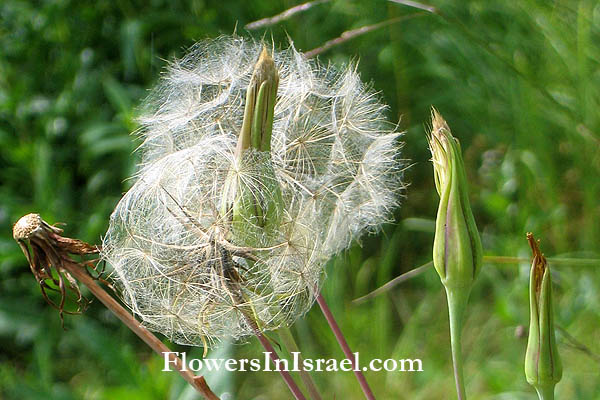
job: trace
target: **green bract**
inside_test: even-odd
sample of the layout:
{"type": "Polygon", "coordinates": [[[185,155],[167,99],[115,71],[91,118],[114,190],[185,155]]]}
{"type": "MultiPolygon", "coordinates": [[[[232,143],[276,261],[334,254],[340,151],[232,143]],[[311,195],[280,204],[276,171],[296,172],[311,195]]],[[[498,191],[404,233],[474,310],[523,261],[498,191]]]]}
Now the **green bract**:
{"type": "Polygon", "coordinates": [[[466,176],[459,141],[453,137],[447,124],[438,112],[434,108],[432,118],[432,130],[429,138],[429,142],[434,168],[435,183],[440,199],[437,216],[433,253],[434,265],[444,285],[448,288],[462,288],[469,289],[472,283],[479,273],[482,263],[482,246],[473,215],[469,204],[466,176]]]}
{"type": "Polygon", "coordinates": [[[259,247],[270,245],[263,240],[270,238],[272,233],[278,229],[281,219],[282,201],[281,190],[272,165],[270,153],[274,111],[276,100],[279,77],[274,61],[264,47],[255,66],[246,94],[246,102],[242,127],[238,140],[235,155],[236,162],[230,170],[224,187],[221,214],[231,225],[232,240],[238,245],[259,247]]]}
{"type": "Polygon", "coordinates": [[[534,386],[541,400],[554,399],[554,387],[560,380],[562,376],[562,365],[556,344],[553,319],[552,290],[551,274],[545,258],[540,251],[537,243],[530,232],[527,236],[533,253],[533,258],[530,276],[530,320],[529,335],[525,361],[525,373],[528,383],[534,386]]]}

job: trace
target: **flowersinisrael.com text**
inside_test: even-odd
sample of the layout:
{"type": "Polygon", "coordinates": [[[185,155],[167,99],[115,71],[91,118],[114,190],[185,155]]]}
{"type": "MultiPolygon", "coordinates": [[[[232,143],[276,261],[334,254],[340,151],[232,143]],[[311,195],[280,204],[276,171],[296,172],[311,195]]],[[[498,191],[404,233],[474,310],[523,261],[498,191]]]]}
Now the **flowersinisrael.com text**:
{"type": "Polygon", "coordinates": [[[292,352],[292,360],[280,359],[272,363],[269,352],[263,352],[263,358],[243,359],[225,359],[221,358],[187,359],[186,352],[163,352],[164,366],[163,371],[172,371],[171,367],[175,365],[175,358],[171,355],[180,357],[183,364],[183,370],[200,371],[218,371],[224,369],[231,372],[260,371],[280,371],[297,372],[303,370],[309,372],[328,372],[360,370],[364,371],[411,372],[423,372],[423,367],[421,359],[372,359],[366,365],[361,367],[359,352],[354,353],[354,360],[344,359],[340,360],[334,359],[301,359],[299,352],[292,352]],[[352,369],[354,364],[357,369],[352,369]]]}

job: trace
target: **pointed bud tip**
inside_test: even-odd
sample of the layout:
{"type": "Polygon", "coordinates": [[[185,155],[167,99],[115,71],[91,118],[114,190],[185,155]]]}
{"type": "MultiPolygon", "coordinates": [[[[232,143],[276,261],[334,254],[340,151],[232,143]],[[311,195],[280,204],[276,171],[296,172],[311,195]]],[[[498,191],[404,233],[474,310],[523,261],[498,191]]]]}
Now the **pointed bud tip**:
{"type": "Polygon", "coordinates": [[[263,45],[262,50],[259,57],[259,62],[262,60],[272,60],[272,58],[268,51],[266,46],[263,45]]]}
{"type": "Polygon", "coordinates": [[[435,107],[432,106],[431,110],[431,114],[432,126],[431,135],[435,136],[439,139],[442,139],[442,137],[447,135],[450,136],[450,129],[447,123],[435,107]]]}
{"type": "Polygon", "coordinates": [[[255,64],[246,93],[246,101],[242,128],[239,135],[236,153],[236,159],[240,159],[243,151],[251,147],[264,151],[269,149],[272,130],[274,108],[276,101],[277,91],[279,83],[279,74],[273,58],[269,53],[266,47],[264,46],[255,64]]]}
{"type": "Polygon", "coordinates": [[[279,183],[273,168],[270,152],[279,77],[275,61],[264,45],[255,65],[247,91],[243,122],[235,154],[236,166],[231,169],[226,181],[221,204],[221,215],[232,224],[231,229],[234,242],[249,247],[262,247],[262,240],[268,238],[278,230],[283,208],[279,183]],[[245,152],[249,149],[255,150],[252,152],[245,152]],[[256,154],[263,152],[263,156],[256,154]]]}
{"type": "Polygon", "coordinates": [[[267,80],[272,79],[278,81],[279,76],[278,75],[277,69],[273,58],[265,46],[264,45],[260,54],[257,62],[254,69],[254,76],[256,81],[259,85],[263,82],[267,80]]]}
{"type": "Polygon", "coordinates": [[[449,157],[452,157],[451,151],[452,151],[449,141],[452,136],[449,128],[446,122],[438,111],[433,106],[431,109],[431,128],[427,136],[430,151],[432,156],[431,160],[433,164],[436,188],[439,194],[449,175],[450,161],[449,157]]]}
{"type": "Polygon", "coordinates": [[[527,239],[531,248],[532,252],[532,261],[533,277],[535,284],[536,293],[540,293],[543,277],[545,272],[547,268],[547,262],[544,256],[539,247],[539,242],[541,241],[535,239],[533,233],[529,232],[527,234],[527,239]]]}
{"type": "Polygon", "coordinates": [[[545,259],[539,248],[539,241],[535,239],[532,233],[528,233],[527,238],[533,253],[533,258],[530,276],[530,320],[529,335],[525,359],[525,374],[528,382],[536,388],[536,390],[551,393],[553,392],[555,384],[561,380],[562,374],[562,365],[556,343],[553,313],[551,275],[545,259]]]}
{"type": "Polygon", "coordinates": [[[436,161],[444,164],[448,161],[445,160],[445,154],[450,150],[449,147],[448,141],[452,139],[456,140],[452,135],[449,127],[447,123],[438,111],[433,106],[431,109],[431,129],[427,136],[428,136],[429,146],[435,164],[436,161]]]}

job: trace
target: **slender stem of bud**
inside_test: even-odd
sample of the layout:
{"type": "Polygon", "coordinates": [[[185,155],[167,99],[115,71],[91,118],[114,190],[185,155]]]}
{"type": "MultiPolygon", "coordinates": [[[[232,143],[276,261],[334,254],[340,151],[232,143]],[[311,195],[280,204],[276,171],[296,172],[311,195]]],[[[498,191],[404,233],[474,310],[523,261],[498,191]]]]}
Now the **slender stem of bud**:
{"type": "MultiPolygon", "coordinates": [[[[287,350],[291,353],[293,352],[298,353],[298,359],[300,364],[303,365],[304,361],[302,356],[300,355],[300,351],[292,333],[289,327],[282,327],[277,330],[279,336],[287,350]]],[[[304,368],[300,368],[299,374],[312,400],[321,400],[321,396],[312,377],[304,368]]]]}
{"type": "Polygon", "coordinates": [[[450,330],[451,346],[454,374],[458,400],[467,400],[464,382],[462,350],[461,342],[462,338],[462,325],[469,294],[461,290],[448,290],[446,287],[448,306],[450,330]]]}
{"type": "Polygon", "coordinates": [[[327,304],[320,292],[316,298],[317,301],[330,327],[347,359],[351,361],[352,368],[366,399],[371,400],[376,400],[363,374],[358,365],[355,365],[354,359],[354,355],[327,304]]]}

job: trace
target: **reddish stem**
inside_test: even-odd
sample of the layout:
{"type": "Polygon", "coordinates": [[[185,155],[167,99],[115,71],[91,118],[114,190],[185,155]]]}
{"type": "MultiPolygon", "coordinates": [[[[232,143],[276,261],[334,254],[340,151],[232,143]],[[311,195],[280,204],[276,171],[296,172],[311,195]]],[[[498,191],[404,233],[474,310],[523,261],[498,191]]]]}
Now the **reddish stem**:
{"type": "Polygon", "coordinates": [[[353,371],[367,400],[376,400],[364,376],[358,365],[355,365],[354,356],[342,332],[321,293],[319,293],[316,298],[317,301],[327,321],[346,357],[351,362],[353,371]]]}
{"type": "Polygon", "coordinates": [[[155,336],[143,326],[126,310],[100,287],[79,264],[74,262],[69,259],[63,258],[62,266],[73,276],[87,287],[92,293],[130,329],[158,354],[163,357],[165,353],[169,353],[169,357],[174,363],[178,373],[191,385],[208,400],[219,400],[218,396],[213,393],[202,376],[196,376],[183,366],[181,359],[170,352],[170,349],[165,345],[155,336]]]}
{"type": "MultiPolygon", "coordinates": [[[[288,371],[282,370],[278,368],[281,376],[287,385],[294,396],[298,400],[306,400],[304,395],[296,383],[291,376],[288,371]]],[[[276,362],[279,358],[275,350],[269,341],[260,331],[255,328],[255,334],[261,344],[268,353],[273,363],[277,366],[276,362]]]]}

